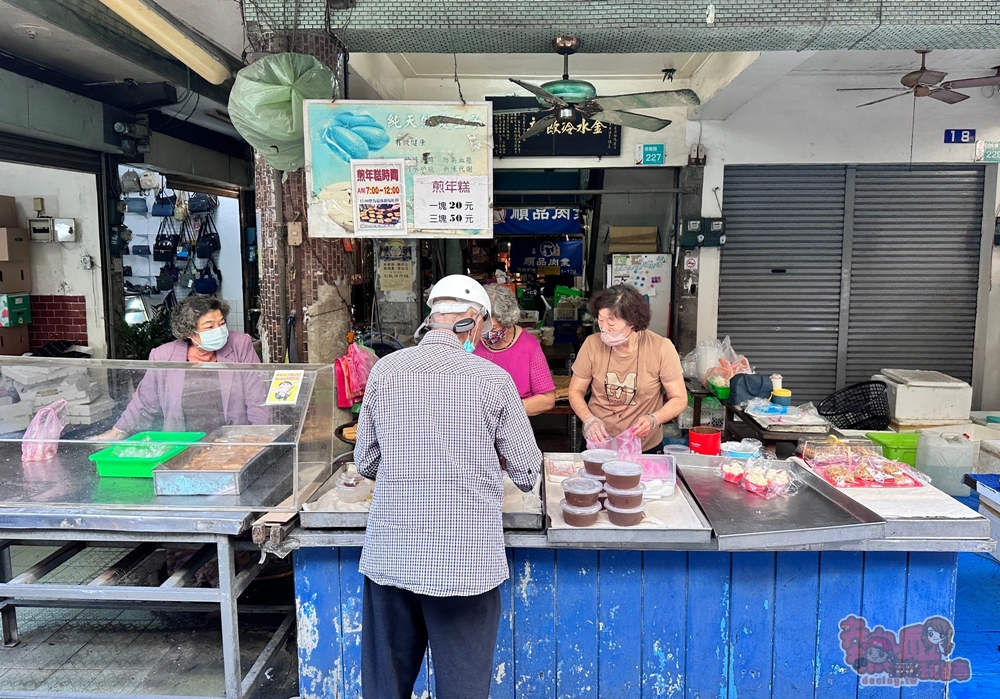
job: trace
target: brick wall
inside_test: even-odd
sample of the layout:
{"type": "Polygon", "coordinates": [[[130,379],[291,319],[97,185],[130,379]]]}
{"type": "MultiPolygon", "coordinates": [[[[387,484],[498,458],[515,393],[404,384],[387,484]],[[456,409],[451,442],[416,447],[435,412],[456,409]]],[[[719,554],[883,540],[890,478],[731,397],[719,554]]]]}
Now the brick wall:
{"type": "MultiPolygon", "coordinates": [[[[286,263],[286,291],[288,298],[288,309],[307,307],[319,299],[319,286],[349,284],[354,273],[354,255],[345,251],[343,240],[336,239],[312,239],[308,237],[306,186],[304,170],[289,173],[282,187],[283,222],[303,222],[305,243],[296,250],[286,245],[283,229],[279,232],[275,215],[275,191],[273,171],[261,157],[255,156],[256,199],[260,220],[260,256],[261,332],[270,355],[265,361],[281,361],[277,354],[281,345],[283,319],[280,312],[279,245],[284,252],[286,263]],[[301,285],[301,299],[298,291],[301,285]]],[[[315,56],[338,74],[341,57],[336,41],[327,35],[300,32],[295,35],[295,43],[288,50],[315,56]]],[[[255,44],[269,51],[285,50],[286,36],[255,37],[255,44]]],[[[297,332],[303,336],[305,353],[299,359],[306,362],[308,355],[308,336],[300,317],[297,332]]]]}
{"type": "Polygon", "coordinates": [[[48,342],[66,340],[83,345],[88,344],[85,296],[30,295],[32,322],[29,328],[29,339],[31,350],[36,350],[48,342]]]}
{"type": "Polygon", "coordinates": [[[802,50],[809,49],[910,50],[916,47],[935,49],[991,49],[1000,44],[1000,8],[995,0],[965,0],[959,3],[934,0],[735,0],[711,3],[715,10],[713,24],[706,23],[708,0],[657,2],[648,0],[484,0],[474,3],[462,0],[357,0],[353,9],[328,10],[326,0],[301,0],[292,11],[290,0],[254,0],[243,5],[250,28],[288,29],[297,17],[299,31],[332,28],[352,52],[500,53],[547,53],[554,34],[572,33],[581,37],[585,53],[627,53],[802,50]],[[288,27],[272,27],[276,23],[286,23],[288,27]]]}

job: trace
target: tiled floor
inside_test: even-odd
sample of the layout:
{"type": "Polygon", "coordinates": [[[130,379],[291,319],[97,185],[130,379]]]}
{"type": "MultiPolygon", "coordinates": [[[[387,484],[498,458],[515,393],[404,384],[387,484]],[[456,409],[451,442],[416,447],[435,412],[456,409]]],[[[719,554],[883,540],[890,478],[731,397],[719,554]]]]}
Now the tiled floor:
{"type": "MultiPolygon", "coordinates": [[[[100,692],[120,694],[166,694],[222,696],[224,692],[219,613],[164,613],[137,609],[79,610],[75,609],[19,608],[17,614],[21,643],[14,648],[0,648],[0,697],[4,691],[100,692]]],[[[43,583],[85,583],[123,555],[120,549],[89,548],[43,579],[43,583]]],[[[294,638],[274,660],[256,695],[262,699],[283,699],[297,695],[294,638]]],[[[241,653],[244,672],[248,670],[280,622],[278,617],[241,616],[241,653]]],[[[45,547],[13,547],[12,567],[17,574],[57,549],[45,547]]]]}

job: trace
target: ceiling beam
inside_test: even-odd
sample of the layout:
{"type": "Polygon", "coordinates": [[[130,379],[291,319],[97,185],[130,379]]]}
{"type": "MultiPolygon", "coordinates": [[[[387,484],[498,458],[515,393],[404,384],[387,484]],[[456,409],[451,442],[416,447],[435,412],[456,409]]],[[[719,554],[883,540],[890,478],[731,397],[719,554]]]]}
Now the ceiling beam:
{"type": "Polygon", "coordinates": [[[187,86],[194,92],[221,104],[227,104],[232,81],[215,86],[191,71],[177,60],[164,54],[149,40],[96,0],[2,0],[7,3],[77,36],[99,47],[134,63],[178,85],[187,86]]]}

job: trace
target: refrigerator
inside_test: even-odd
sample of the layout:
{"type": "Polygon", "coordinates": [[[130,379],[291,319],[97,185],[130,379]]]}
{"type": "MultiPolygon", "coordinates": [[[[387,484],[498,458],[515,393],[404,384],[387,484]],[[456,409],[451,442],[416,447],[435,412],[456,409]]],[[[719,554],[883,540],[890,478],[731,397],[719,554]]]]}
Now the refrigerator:
{"type": "Polygon", "coordinates": [[[606,284],[609,286],[617,284],[632,284],[648,299],[651,312],[650,329],[664,337],[669,337],[671,302],[671,276],[673,261],[672,255],[664,253],[614,253],[610,255],[611,261],[606,270],[606,284]]]}

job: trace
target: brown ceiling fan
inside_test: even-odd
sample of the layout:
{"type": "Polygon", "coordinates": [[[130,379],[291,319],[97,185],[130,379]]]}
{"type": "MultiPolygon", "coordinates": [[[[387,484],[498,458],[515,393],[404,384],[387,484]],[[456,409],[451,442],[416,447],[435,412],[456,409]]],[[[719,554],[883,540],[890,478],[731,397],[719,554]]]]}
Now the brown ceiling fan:
{"type": "Polygon", "coordinates": [[[947,72],[926,68],[926,56],[930,50],[919,50],[915,52],[921,55],[921,64],[919,69],[906,74],[899,80],[903,87],[841,88],[836,91],[895,90],[896,94],[858,105],[858,107],[868,106],[910,94],[920,97],[930,97],[951,105],[968,99],[969,95],[956,91],[956,89],[993,86],[1000,87],[1000,66],[994,67],[995,75],[943,82],[947,72]]]}

